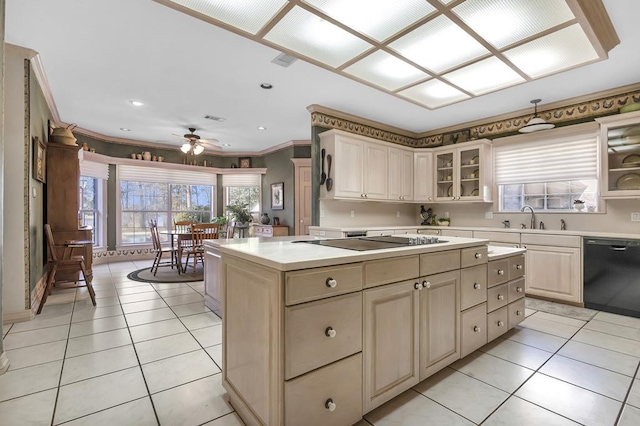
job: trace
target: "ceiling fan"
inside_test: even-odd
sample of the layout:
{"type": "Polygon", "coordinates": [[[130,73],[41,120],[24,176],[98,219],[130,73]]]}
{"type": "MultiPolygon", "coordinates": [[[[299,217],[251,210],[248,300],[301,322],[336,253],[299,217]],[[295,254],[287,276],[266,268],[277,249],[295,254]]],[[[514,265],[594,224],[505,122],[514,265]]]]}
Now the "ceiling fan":
{"type": "Polygon", "coordinates": [[[182,144],[181,148],[180,148],[183,153],[188,154],[198,155],[202,153],[206,146],[213,149],[220,150],[223,148],[212,144],[219,141],[215,139],[201,139],[199,135],[195,134],[196,129],[192,127],[188,128],[190,133],[185,134],[181,137],[187,141],[182,144]]]}

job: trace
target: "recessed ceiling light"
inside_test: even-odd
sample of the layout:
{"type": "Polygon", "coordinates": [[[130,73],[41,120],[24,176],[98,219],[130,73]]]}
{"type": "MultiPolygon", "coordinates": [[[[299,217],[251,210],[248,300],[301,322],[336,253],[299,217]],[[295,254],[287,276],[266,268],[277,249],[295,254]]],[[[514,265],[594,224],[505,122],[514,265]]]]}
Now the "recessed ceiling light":
{"type": "Polygon", "coordinates": [[[261,131],[266,130],[266,127],[262,126],[258,126],[257,129],[261,131]]]}
{"type": "Polygon", "coordinates": [[[269,90],[267,89],[272,89],[273,87],[273,85],[269,83],[263,83],[259,86],[264,89],[265,89],[269,90]]]}
{"type": "Polygon", "coordinates": [[[134,106],[135,106],[139,107],[144,105],[144,102],[137,100],[131,100],[128,102],[134,106]]]}
{"type": "Polygon", "coordinates": [[[225,147],[229,147],[232,145],[228,143],[223,143],[222,146],[225,147]]]}
{"type": "Polygon", "coordinates": [[[121,132],[122,131],[128,132],[132,130],[128,128],[127,128],[120,128],[121,132]]]}

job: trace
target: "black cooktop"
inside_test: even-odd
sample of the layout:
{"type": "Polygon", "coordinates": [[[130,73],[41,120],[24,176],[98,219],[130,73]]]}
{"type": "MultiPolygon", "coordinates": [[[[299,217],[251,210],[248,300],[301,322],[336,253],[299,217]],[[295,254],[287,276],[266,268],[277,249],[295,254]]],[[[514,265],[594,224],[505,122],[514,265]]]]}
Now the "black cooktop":
{"type": "MultiPolygon", "coordinates": [[[[374,237],[363,237],[351,238],[333,239],[319,240],[293,241],[296,243],[304,243],[359,251],[374,250],[396,248],[414,245],[416,245],[411,243],[410,239],[406,237],[384,236],[378,236],[374,237]]],[[[447,241],[437,241],[438,243],[447,241]]]]}

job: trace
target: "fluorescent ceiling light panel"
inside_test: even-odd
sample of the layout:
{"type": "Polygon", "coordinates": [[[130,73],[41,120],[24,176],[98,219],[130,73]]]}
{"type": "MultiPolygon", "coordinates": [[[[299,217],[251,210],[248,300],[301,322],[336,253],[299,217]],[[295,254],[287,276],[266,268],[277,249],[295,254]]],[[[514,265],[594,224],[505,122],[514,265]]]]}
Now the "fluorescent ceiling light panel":
{"type": "Polygon", "coordinates": [[[526,80],[513,70],[513,69],[497,58],[492,57],[473,64],[444,75],[443,77],[457,86],[477,96],[524,82],[526,80]]]}
{"type": "Polygon", "coordinates": [[[576,18],[565,1],[553,0],[468,0],[452,9],[473,31],[497,48],[501,48],[529,37],[576,18]]]}
{"type": "Polygon", "coordinates": [[[372,47],[372,45],[331,23],[301,8],[296,6],[263,37],[267,40],[333,67],[337,67],[372,47]]]}
{"type": "Polygon", "coordinates": [[[400,95],[413,100],[430,108],[435,108],[459,101],[470,98],[468,95],[443,82],[434,79],[420,84],[397,93],[400,95]]]}
{"type": "Polygon", "coordinates": [[[514,65],[533,78],[537,78],[599,59],[598,55],[579,24],[575,24],[551,34],[504,52],[505,57],[509,59],[514,65]]]}
{"type": "Polygon", "coordinates": [[[345,25],[357,31],[378,41],[384,40],[417,21],[433,13],[436,9],[424,0],[405,0],[383,1],[359,0],[302,0],[305,2],[345,25]]]}
{"type": "Polygon", "coordinates": [[[197,12],[247,32],[255,35],[260,29],[274,17],[287,2],[287,0],[169,0],[173,3],[184,6],[197,12]]]}
{"type": "Polygon", "coordinates": [[[344,69],[344,72],[381,87],[392,91],[420,80],[426,79],[430,75],[384,51],[378,51],[344,69]]]}
{"type": "Polygon", "coordinates": [[[439,16],[390,44],[390,47],[410,60],[426,68],[436,72],[441,72],[488,53],[482,45],[450,20],[444,16],[439,16]]]}

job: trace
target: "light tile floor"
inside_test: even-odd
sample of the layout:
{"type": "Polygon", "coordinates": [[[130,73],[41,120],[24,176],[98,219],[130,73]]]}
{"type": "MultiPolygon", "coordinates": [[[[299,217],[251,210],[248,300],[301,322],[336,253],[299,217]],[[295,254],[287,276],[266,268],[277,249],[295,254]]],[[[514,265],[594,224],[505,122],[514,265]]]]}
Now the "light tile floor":
{"type": "MultiPolygon", "coordinates": [[[[94,266],[97,307],[92,306],[84,289],[53,293],[39,317],[31,322],[2,326],[4,346],[11,363],[9,371],[0,377],[0,425],[193,425],[238,426],[243,424],[229,403],[221,383],[221,320],[204,306],[202,282],[175,284],[150,284],[131,281],[125,277],[130,271],[151,265],[151,261],[114,263],[94,266]]],[[[460,360],[368,414],[358,425],[578,425],[628,426],[640,424],[640,319],[600,312],[589,322],[527,309],[527,318],[522,324],[464,359],[460,360]]]]}

